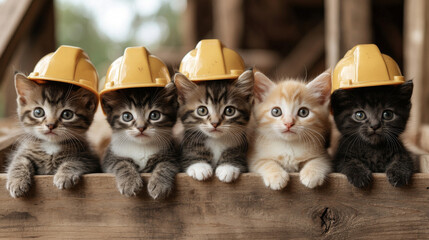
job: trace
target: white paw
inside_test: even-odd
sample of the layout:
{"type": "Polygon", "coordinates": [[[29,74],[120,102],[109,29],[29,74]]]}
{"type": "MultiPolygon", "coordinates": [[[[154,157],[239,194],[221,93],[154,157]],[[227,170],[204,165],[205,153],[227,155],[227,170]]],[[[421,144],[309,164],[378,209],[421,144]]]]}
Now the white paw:
{"type": "Polygon", "coordinates": [[[197,180],[201,181],[205,180],[209,178],[213,175],[213,170],[210,164],[203,162],[199,162],[201,163],[197,163],[193,164],[187,168],[186,173],[190,176],[197,180]]]}
{"type": "Polygon", "coordinates": [[[309,188],[314,188],[314,187],[322,185],[324,181],[325,177],[325,175],[319,172],[309,168],[303,168],[300,172],[300,179],[302,184],[309,188]]]}
{"type": "Polygon", "coordinates": [[[220,181],[228,183],[233,181],[237,179],[239,177],[240,173],[240,169],[231,165],[227,164],[225,164],[218,166],[216,169],[216,175],[220,181]]]}
{"type": "Polygon", "coordinates": [[[287,184],[289,180],[289,175],[286,171],[282,170],[282,171],[277,172],[263,175],[263,178],[265,185],[273,190],[280,190],[284,188],[287,184]]]}

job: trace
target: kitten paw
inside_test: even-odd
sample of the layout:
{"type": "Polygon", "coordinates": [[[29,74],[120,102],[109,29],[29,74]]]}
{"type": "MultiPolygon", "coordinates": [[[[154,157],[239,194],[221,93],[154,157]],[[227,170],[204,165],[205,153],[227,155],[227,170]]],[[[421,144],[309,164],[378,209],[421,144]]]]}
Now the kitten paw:
{"type": "Polygon", "coordinates": [[[410,172],[403,171],[396,169],[388,169],[386,172],[387,177],[391,185],[395,187],[400,187],[408,184],[411,178],[412,173],[410,172]]]}
{"type": "Polygon", "coordinates": [[[154,199],[163,199],[167,197],[169,195],[173,188],[173,184],[169,182],[165,182],[169,180],[165,179],[156,179],[150,178],[148,183],[147,188],[149,195],[154,199]]]}
{"type": "Polygon", "coordinates": [[[7,190],[9,190],[11,197],[16,198],[17,198],[24,196],[30,189],[31,185],[31,179],[23,178],[9,178],[8,177],[6,186],[7,190]]]}
{"type": "Polygon", "coordinates": [[[213,175],[213,170],[211,166],[208,163],[202,162],[198,163],[193,164],[187,168],[186,173],[190,176],[197,180],[201,181],[205,180],[209,178],[213,175]]]}
{"type": "Polygon", "coordinates": [[[277,172],[264,175],[263,174],[263,178],[265,185],[273,190],[280,190],[284,188],[287,184],[289,180],[289,174],[285,171],[284,170],[277,172]]]}
{"type": "Polygon", "coordinates": [[[372,181],[372,175],[371,171],[362,169],[362,170],[350,172],[346,174],[348,181],[356,187],[361,188],[368,186],[372,181]]]}
{"type": "Polygon", "coordinates": [[[229,164],[225,164],[218,166],[216,169],[216,175],[220,181],[228,183],[234,181],[239,177],[240,173],[240,169],[236,167],[229,164]]]}
{"type": "Polygon", "coordinates": [[[69,189],[75,185],[79,182],[80,176],[75,174],[68,174],[57,172],[54,176],[53,182],[55,186],[59,189],[69,189]]]}
{"type": "Polygon", "coordinates": [[[300,171],[299,176],[300,174],[300,180],[302,184],[309,188],[313,188],[317,186],[321,186],[322,185],[324,181],[326,176],[317,171],[313,170],[314,169],[306,168],[305,167],[300,171]]]}
{"type": "Polygon", "coordinates": [[[121,194],[126,196],[127,197],[135,196],[140,192],[143,187],[143,181],[139,173],[137,176],[131,176],[120,178],[116,177],[117,187],[118,189],[121,194]]]}

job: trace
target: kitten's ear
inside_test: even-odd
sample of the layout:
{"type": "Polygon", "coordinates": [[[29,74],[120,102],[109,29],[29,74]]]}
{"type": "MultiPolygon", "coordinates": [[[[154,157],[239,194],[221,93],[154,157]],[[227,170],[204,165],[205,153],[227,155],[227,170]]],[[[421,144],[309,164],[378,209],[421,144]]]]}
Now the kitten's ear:
{"type": "Polygon", "coordinates": [[[233,82],[234,86],[238,93],[246,97],[246,98],[250,98],[251,97],[253,93],[254,83],[254,75],[253,70],[248,70],[244,72],[233,82]]]}
{"type": "Polygon", "coordinates": [[[41,87],[35,82],[29,79],[24,75],[20,73],[16,73],[14,79],[15,83],[15,87],[18,98],[17,99],[18,104],[23,105],[23,106],[27,104],[29,97],[36,91],[41,87]]]}
{"type": "Polygon", "coordinates": [[[316,97],[319,98],[320,103],[324,104],[325,103],[330,99],[331,93],[331,73],[330,69],[328,69],[313,80],[309,83],[307,84],[307,88],[311,90],[316,97]]]}
{"type": "Polygon", "coordinates": [[[95,111],[97,107],[97,96],[93,93],[88,90],[81,87],[79,87],[79,88],[76,92],[76,93],[84,103],[85,109],[89,111],[90,112],[95,112],[95,111]]]}
{"type": "Polygon", "coordinates": [[[118,99],[120,99],[120,93],[117,91],[110,91],[112,92],[108,92],[102,95],[101,101],[101,105],[106,114],[109,115],[111,114],[115,106],[117,106],[118,99]]]}
{"type": "Polygon", "coordinates": [[[402,84],[401,84],[399,89],[400,95],[399,97],[405,100],[410,100],[413,92],[413,81],[411,80],[409,80],[402,84]]]}
{"type": "Polygon", "coordinates": [[[177,89],[179,103],[183,105],[186,101],[187,96],[196,89],[197,89],[198,86],[187,78],[186,76],[180,73],[176,73],[174,76],[174,83],[177,89]]]}
{"type": "Polygon", "coordinates": [[[256,72],[254,75],[254,95],[259,102],[263,102],[268,94],[268,93],[277,85],[273,82],[266,76],[262,73],[260,72],[256,72]]]}
{"type": "Polygon", "coordinates": [[[169,82],[164,88],[163,101],[169,102],[174,99],[177,98],[177,91],[176,87],[173,82],[169,82]]]}

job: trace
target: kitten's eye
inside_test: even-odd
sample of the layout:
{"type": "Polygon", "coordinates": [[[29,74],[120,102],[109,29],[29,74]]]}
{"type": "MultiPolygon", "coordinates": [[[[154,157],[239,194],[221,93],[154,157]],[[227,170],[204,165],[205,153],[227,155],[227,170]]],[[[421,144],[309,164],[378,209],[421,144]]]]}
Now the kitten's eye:
{"type": "Polygon", "coordinates": [[[282,112],[280,108],[278,107],[274,107],[271,111],[272,116],[277,117],[281,116],[282,114],[282,112]]]}
{"type": "Polygon", "coordinates": [[[73,118],[74,114],[71,110],[64,110],[61,114],[61,118],[66,119],[64,120],[69,120],[73,118]]]}
{"type": "Polygon", "coordinates": [[[393,111],[389,110],[385,110],[382,114],[382,118],[386,120],[390,120],[393,119],[394,115],[393,111]]]}
{"type": "Polygon", "coordinates": [[[208,114],[208,110],[207,107],[203,106],[199,106],[201,107],[198,107],[197,111],[198,115],[202,116],[206,116],[208,114]]]}
{"type": "Polygon", "coordinates": [[[361,121],[366,119],[366,115],[363,111],[359,111],[355,113],[355,116],[356,120],[361,121]]]}
{"type": "Polygon", "coordinates": [[[34,117],[38,118],[42,118],[41,117],[45,116],[45,113],[43,109],[39,107],[38,107],[34,109],[33,113],[34,117]]]}
{"type": "Polygon", "coordinates": [[[304,107],[303,107],[299,109],[298,112],[298,116],[304,118],[308,116],[310,111],[309,110],[308,108],[304,107]]]}
{"type": "Polygon", "coordinates": [[[227,106],[224,111],[224,114],[227,116],[233,116],[235,114],[236,110],[235,108],[231,106],[227,106]]]}
{"type": "Polygon", "coordinates": [[[124,112],[122,115],[122,117],[123,121],[128,122],[132,120],[133,120],[133,116],[132,114],[128,112],[124,112]]]}
{"type": "Polygon", "coordinates": [[[160,119],[161,115],[161,113],[159,111],[155,110],[151,112],[149,116],[150,120],[154,120],[155,121],[160,119]]]}

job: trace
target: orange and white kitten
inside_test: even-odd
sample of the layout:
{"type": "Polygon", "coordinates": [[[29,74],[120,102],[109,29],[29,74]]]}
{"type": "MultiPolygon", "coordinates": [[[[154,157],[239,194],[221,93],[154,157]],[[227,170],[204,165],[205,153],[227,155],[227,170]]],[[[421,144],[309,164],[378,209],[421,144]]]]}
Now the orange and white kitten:
{"type": "Polygon", "coordinates": [[[324,72],[308,84],[295,80],[287,80],[275,83],[258,71],[255,75],[254,92],[255,96],[254,117],[255,128],[253,134],[248,157],[250,171],[261,174],[266,186],[274,190],[284,189],[288,182],[290,172],[299,172],[301,183],[310,188],[313,188],[322,184],[327,176],[331,171],[331,162],[326,148],[330,135],[329,106],[331,86],[331,76],[329,72],[324,72]]]}

